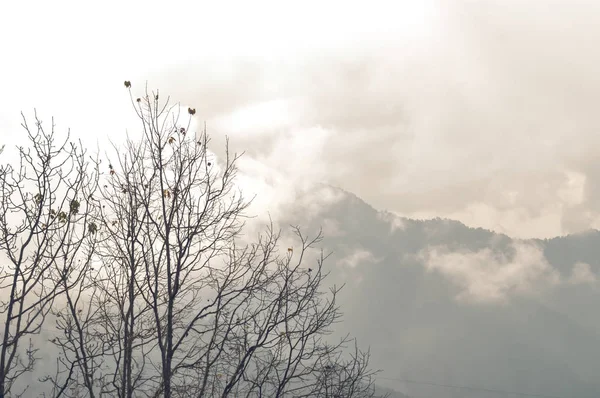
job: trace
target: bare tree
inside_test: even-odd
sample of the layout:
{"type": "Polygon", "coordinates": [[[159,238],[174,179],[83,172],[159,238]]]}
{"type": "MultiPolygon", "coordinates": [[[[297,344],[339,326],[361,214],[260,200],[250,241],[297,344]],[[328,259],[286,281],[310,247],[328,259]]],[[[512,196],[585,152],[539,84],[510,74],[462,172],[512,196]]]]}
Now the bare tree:
{"type": "Polygon", "coordinates": [[[67,304],[59,310],[61,337],[55,341],[62,351],[59,375],[49,378],[55,388],[55,396],[182,397],[282,397],[286,396],[373,397],[372,377],[375,373],[368,369],[369,354],[357,350],[345,359],[342,354],[349,338],[333,343],[328,336],[341,314],[335,299],[339,288],[333,287],[327,293],[322,290],[327,275],[322,266],[327,257],[322,254],[307,266],[306,254],[321,241],[321,234],[310,240],[294,226],[299,246],[280,253],[280,236],[271,223],[254,244],[241,244],[246,210],[250,203],[235,186],[237,155],[230,156],[227,146],[224,159],[218,160],[209,149],[210,141],[207,132],[189,132],[195,109],[188,108],[186,121],[179,113],[179,107],[160,102],[158,93],[146,91],[143,97],[131,100],[141,123],[142,139],[128,139],[125,147],[117,146],[117,157],[107,165],[99,196],[98,233],[87,251],[95,256],[94,270],[66,289],[67,304]],[[71,392],[70,386],[83,386],[84,391],[71,392]]]}
{"type": "Polygon", "coordinates": [[[46,132],[36,114],[35,127],[30,128],[24,115],[22,125],[26,131],[30,146],[18,148],[19,162],[15,165],[7,164],[0,167],[0,252],[3,258],[0,269],[0,312],[2,316],[2,330],[0,352],[0,397],[11,396],[23,396],[29,385],[22,376],[33,370],[36,362],[38,349],[32,342],[32,336],[40,333],[55,298],[69,288],[69,281],[80,277],[80,262],[86,258],[85,254],[87,243],[95,228],[89,217],[93,207],[92,196],[97,185],[97,171],[93,159],[88,159],[80,143],[69,142],[68,136],[64,141],[58,141],[54,129],[54,120],[50,132],[46,132]]]}

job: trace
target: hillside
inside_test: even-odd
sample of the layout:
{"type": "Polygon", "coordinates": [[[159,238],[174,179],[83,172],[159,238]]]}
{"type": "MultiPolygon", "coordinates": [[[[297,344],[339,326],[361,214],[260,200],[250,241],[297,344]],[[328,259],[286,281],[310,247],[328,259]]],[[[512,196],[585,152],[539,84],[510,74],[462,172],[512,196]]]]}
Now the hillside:
{"type": "MultiPolygon", "coordinates": [[[[596,373],[600,366],[600,317],[597,313],[600,291],[597,277],[600,266],[600,232],[596,231],[544,240],[520,240],[450,220],[412,220],[374,209],[355,195],[337,188],[321,185],[298,195],[278,211],[286,216],[275,221],[285,229],[286,224],[300,225],[304,232],[312,235],[322,226],[325,237],[320,245],[326,253],[333,252],[324,265],[330,273],[329,283],[346,284],[339,297],[345,317],[334,332],[335,336],[350,333],[358,338],[360,346],[372,349],[372,367],[384,370],[377,381],[381,393],[390,392],[390,398],[487,398],[534,395],[538,396],[596,398],[600,395],[600,385],[596,373]]],[[[44,350],[40,368],[53,367],[54,352],[44,350]]],[[[51,337],[42,331],[42,340],[51,337]]],[[[283,236],[286,246],[290,236],[283,236]]]]}
{"type": "MultiPolygon", "coordinates": [[[[596,309],[600,299],[597,276],[600,265],[600,232],[594,231],[546,240],[518,240],[486,230],[470,228],[459,222],[448,220],[411,220],[376,210],[354,195],[339,189],[322,185],[309,193],[299,193],[294,203],[286,207],[289,217],[280,224],[300,224],[305,231],[312,232],[323,226],[325,238],[321,246],[334,254],[327,260],[332,282],[347,284],[341,296],[346,319],[338,330],[352,332],[364,344],[371,344],[374,366],[385,370],[381,377],[450,385],[483,387],[487,389],[565,397],[600,397],[600,384],[595,373],[600,367],[600,318],[596,309]]],[[[415,396],[440,397],[497,397],[499,393],[443,387],[381,379],[379,383],[415,396]]]]}

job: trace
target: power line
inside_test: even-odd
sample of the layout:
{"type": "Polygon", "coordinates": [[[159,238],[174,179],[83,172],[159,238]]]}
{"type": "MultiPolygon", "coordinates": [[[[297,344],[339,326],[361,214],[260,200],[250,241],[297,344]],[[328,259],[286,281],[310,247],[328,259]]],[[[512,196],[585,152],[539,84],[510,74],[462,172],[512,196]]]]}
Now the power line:
{"type": "Polygon", "coordinates": [[[538,394],[518,392],[514,391],[502,390],[472,386],[452,385],[433,382],[427,381],[420,381],[404,379],[397,378],[381,377],[377,377],[377,379],[405,382],[405,383],[414,384],[427,385],[448,388],[452,388],[473,391],[488,392],[492,393],[511,394],[524,397],[549,398],[564,398],[559,396],[538,394]]]}

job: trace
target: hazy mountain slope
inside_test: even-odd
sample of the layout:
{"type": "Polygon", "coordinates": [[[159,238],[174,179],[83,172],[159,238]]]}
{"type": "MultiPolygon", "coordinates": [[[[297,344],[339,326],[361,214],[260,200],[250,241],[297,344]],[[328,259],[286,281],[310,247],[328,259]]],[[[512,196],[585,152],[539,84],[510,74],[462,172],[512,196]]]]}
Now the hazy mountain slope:
{"type": "MultiPolygon", "coordinates": [[[[459,222],[448,220],[412,220],[377,211],[354,195],[336,188],[320,185],[311,191],[300,194],[279,213],[287,216],[274,220],[280,225],[297,224],[307,233],[314,233],[322,226],[326,237],[320,246],[333,253],[325,265],[331,273],[330,283],[347,284],[339,297],[346,319],[335,332],[339,335],[349,332],[358,338],[362,347],[371,346],[372,366],[383,369],[378,385],[395,389],[391,398],[419,397],[438,398],[490,398],[515,396],[480,389],[525,393],[561,397],[598,398],[600,394],[597,372],[600,367],[600,285],[597,280],[600,267],[600,232],[595,231],[547,240],[522,241],[481,229],[470,228],[459,222]],[[473,388],[452,388],[447,386],[460,386],[473,388]]],[[[40,369],[52,369],[55,354],[47,344],[41,353],[40,369]]]]}
{"type": "MultiPolygon", "coordinates": [[[[322,246],[335,252],[327,263],[334,281],[348,283],[341,297],[346,316],[340,330],[350,331],[372,349],[374,365],[385,369],[384,377],[457,385],[480,386],[492,389],[567,397],[600,397],[600,385],[595,374],[600,367],[600,315],[597,310],[600,294],[595,278],[600,264],[600,233],[596,231],[548,240],[521,241],[481,229],[471,229],[459,222],[439,219],[424,221],[404,219],[375,210],[354,195],[331,187],[320,186],[313,192],[299,195],[295,203],[289,206],[288,219],[280,222],[300,224],[307,233],[323,225],[326,236],[322,246]],[[426,266],[431,247],[441,247],[435,266],[426,266]],[[487,293],[476,290],[486,284],[500,299],[478,300],[487,293]],[[579,263],[587,263],[578,272],[573,267],[579,263]],[[476,270],[474,283],[469,273],[476,270]]],[[[382,380],[384,384],[416,396],[441,397],[498,397],[497,393],[454,389],[382,380]]]]}

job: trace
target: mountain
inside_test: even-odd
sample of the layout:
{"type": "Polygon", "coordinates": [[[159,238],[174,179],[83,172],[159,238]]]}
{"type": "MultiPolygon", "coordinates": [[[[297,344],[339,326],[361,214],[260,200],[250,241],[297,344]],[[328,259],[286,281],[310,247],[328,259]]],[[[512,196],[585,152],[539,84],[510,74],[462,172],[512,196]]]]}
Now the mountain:
{"type": "MultiPolygon", "coordinates": [[[[276,223],[283,227],[290,224],[299,225],[304,233],[314,235],[322,226],[325,239],[317,245],[327,253],[332,252],[325,262],[326,271],[330,271],[329,284],[345,285],[338,299],[345,316],[334,332],[338,336],[348,333],[358,338],[359,346],[371,349],[372,367],[384,370],[376,380],[379,393],[390,393],[390,398],[474,398],[523,397],[600,398],[600,381],[596,375],[600,365],[600,315],[597,309],[600,302],[600,232],[593,230],[578,234],[543,240],[520,240],[479,228],[471,228],[457,221],[443,219],[417,220],[400,217],[385,211],[378,211],[353,194],[328,185],[318,185],[309,190],[298,190],[292,200],[277,207],[276,223]]],[[[41,368],[52,367],[55,355],[49,345],[42,353],[41,368]]],[[[283,235],[284,247],[293,246],[289,233],[283,235]]],[[[306,261],[312,261],[317,251],[306,256],[306,261]]],[[[43,342],[51,337],[42,331],[43,342]]]]}
{"type": "Polygon", "coordinates": [[[331,273],[330,283],[346,283],[339,298],[346,317],[337,332],[351,332],[363,346],[370,346],[373,366],[384,370],[378,383],[410,395],[434,398],[520,396],[508,393],[533,394],[560,397],[600,397],[600,385],[596,373],[600,366],[600,291],[597,279],[600,266],[600,232],[595,231],[543,240],[520,240],[479,228],[470,228],[459,222],[445,219],[412,220],[374,209],[355,195],[334,187],[320,185],[309,191],[298,192],[294,201],[284,206],[280,225],[293,224],[310,234],[322,227],[325,237],[321,245],[326,252],[333,251],[325,265],[331,273]]]}

